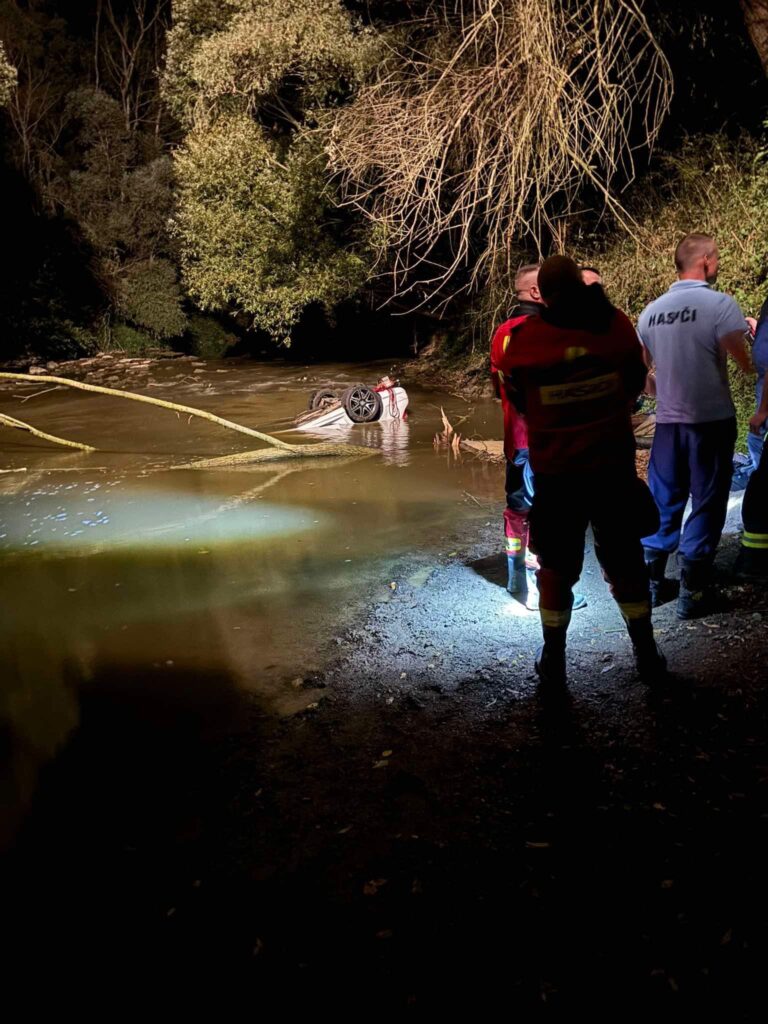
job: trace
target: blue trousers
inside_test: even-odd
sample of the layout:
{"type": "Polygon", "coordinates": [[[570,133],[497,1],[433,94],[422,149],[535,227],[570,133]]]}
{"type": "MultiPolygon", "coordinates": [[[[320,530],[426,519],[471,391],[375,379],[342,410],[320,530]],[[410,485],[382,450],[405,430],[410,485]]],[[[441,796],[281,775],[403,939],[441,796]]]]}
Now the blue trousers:
{"type": "Polygon", "coordinates": [[[533,474],[529,459],[529,449],[517,449],[514,460],[507,459],[505,489],[508,508],[527,515],[532,503],[533,495],[533,474]]]}
{"type": "Polygon", "coordinates": [[[735,442],[737,431],[735,417],[724,420],[695,424],[657,424],[649,466],[648,484],[659,509],[661,524],[656,534],[643,538],[643,547],[669,555],[679,548],[679,555],[686,562],[712,563],[726,517],[735,442]],[[692,510],[682,530],[683,515],[689,495],[692,501],[692,510]]]}
{"type": "MultiPolygon", "coordinates": [[[[760,463],[765,441],[766,430],[763,428],[759,435],[749,432],[747,438],[747,446],[750,457],[752,461],[752,471],[756,471],[760,463]]],[[[763,387],[765,378],[761,378],[756,385],[756,409],[760,408],[763,387]]]]}

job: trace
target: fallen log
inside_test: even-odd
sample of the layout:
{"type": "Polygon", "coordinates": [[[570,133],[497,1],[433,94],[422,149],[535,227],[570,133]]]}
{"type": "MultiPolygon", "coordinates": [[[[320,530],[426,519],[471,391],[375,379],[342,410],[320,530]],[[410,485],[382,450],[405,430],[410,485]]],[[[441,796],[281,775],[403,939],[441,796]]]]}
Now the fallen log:
{"type": "Polygon", "coordinates": [[[189,463],[173,465],[170,469],[209,469],[224,468],[247,465],[261,465],[298,458],[311,457],[315,458],[332,457],[368,456],[376,453],[379,449],[329,442],[321,442],[310,445],[291,445],[289,449],[261,449],[194,461],[189,463]]]}

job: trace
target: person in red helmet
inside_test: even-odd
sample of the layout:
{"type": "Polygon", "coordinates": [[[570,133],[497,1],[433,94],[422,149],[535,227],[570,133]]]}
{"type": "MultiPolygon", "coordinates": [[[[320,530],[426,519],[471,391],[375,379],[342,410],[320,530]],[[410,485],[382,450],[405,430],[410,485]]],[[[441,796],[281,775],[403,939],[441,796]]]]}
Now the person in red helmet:
{"type": "Polygon", "coordinates": [[[536,658],[536,671],[547,688],[566,684],[566,637],[572,609],[572,588],[582,569],[586,529],[592,524],[597,558],[628,628],[640,677],[651,684],[664,676],[667,665],[653,637],[648,576],[640,539],[659,519],[648,488],[637,478],[630,407],[644,387],[647,372],[638,338],[626,315],[611,305],[599,285],[586,286],[576,263],[565,256],[546,259],[539,271],[538,284],[545,309],[521,324],[498,365],[518,409],[525,415],[535,487],[530,519],[530,542],[539,559],[538,582],[544,643],[536,658]]]}
{"type": "MultiPolygon", "coordinates": [[[[532,500],[534,483],[528,456],[528,434],[524,419],[508,395],[503,376],[499,368],[509,344],[513,343],[516,329],[530,316],[539,314],[543,308],[537,282],[539,264],[528,264],[518,270],[515,279],[516,304],[509,318],[496,329],[492,339],[490,357],[492,379],[496,396],[501,400],[504,420],[504,451],[506,459],[506,503],[503,519],[508,570],[507,590],[531,609],[538,608],[538,593],[535,574],[539,564],[528,548],[529,529],[528,518],[532,500]]],[[[574,594],[573,609],[586,607],[586,598],[580,594],[574,594]]]]}

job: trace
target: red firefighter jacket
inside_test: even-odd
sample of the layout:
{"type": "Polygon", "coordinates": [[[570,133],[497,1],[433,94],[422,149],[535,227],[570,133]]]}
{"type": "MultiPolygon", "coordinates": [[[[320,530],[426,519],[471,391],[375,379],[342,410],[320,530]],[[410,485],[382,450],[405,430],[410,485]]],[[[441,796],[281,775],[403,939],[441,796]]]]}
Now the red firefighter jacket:
{"type": "Polygon", "coordinates": [[[644,386],[646,371],[641,346],[631,322],[620,310],[609,310],[601,330],[559,326],[545,319],[547,315],[531,317],[515,328],[514,344],[508,344],[497,362],[497,371],[503,374],[518,409],[524,413],[527,424],[531,465],[535,473],[572,473],[633,465],[635,444],[631,421],[631,405],[644,386]]]}
{"type": "Polygon", "coordinates": [[[501,399],[504,424],[504,451],[507,459],[513,460],[518,449],[528,448],[528,434],[524,418],[516,407],[510,396],[506,379],[502,367],[506,352],[516,331],[528,319],[528,314],[522,314],[511,318],[499,326],[493,336],[490,353],[491,372],[496,395],[501,399]]]}

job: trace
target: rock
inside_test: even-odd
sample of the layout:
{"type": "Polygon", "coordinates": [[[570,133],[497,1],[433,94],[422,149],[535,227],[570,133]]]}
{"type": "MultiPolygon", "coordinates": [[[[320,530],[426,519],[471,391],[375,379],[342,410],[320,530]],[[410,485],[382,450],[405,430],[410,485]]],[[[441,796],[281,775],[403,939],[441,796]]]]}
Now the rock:
{"type": "Polygon", "coordinates": [[[46,367],[38,365],[34,365],[29,367],[28,372],[31,375],[44,375],[48,372],[46,367]]]}

